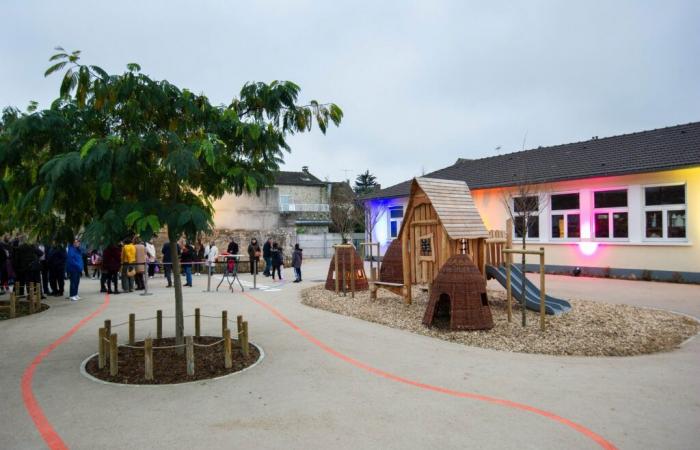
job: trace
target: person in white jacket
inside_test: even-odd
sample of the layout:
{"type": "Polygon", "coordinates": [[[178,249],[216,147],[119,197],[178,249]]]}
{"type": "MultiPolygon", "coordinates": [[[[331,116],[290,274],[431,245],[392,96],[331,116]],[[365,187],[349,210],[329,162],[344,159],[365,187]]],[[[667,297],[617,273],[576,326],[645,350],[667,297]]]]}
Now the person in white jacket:
{"type": "Polygon", "coordinates": [[[219,251],[215,244],[215,243],[212,239],[206,247],[204,256],[205,256],[207,266],[211,272],[215,272],[215,266],[216,260],[219,254],[219,251]]]}
{"type": "Polygon", "coordinates": [[[151,241],[152,240],[148,240],[145,244],[145,248],[148,265],[148,277],[152,279],[154,277],[156,265],[156,251],[155,247],[151,241]]]}

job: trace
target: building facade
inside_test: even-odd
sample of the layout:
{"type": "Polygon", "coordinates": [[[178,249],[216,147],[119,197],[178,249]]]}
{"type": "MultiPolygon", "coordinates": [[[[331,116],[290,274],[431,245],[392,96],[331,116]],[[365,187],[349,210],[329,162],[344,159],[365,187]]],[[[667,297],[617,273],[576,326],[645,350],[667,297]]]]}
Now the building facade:
{"type": "MultiPolygon", "coordinates": [[[[666,128],[531,150],[475,160],[460,159],[453,165],[425,176],[465,181],[471,190],[472,197],[487,228],[494,230],[505,230],[507,218],[514,216],[513,238],[515,246],[519,246],[524,232],[528,247],[545,248],[547,271],[554,273],[571,273],[580,269],[584,274],[678,281],[700,282],[700,122],[666,128]],[[522,205],[529,205],[533,219],[527,228],[518,222],[522,205]],[[529,201],[521,201],[518,195],[525,192],[529,201]]],[[[379,216],[372,230],[372,239],[381,243],[384,249],[398,234],[408,198],[408,181],[377,192],[366,199],[373,214],[379,216]]]]}

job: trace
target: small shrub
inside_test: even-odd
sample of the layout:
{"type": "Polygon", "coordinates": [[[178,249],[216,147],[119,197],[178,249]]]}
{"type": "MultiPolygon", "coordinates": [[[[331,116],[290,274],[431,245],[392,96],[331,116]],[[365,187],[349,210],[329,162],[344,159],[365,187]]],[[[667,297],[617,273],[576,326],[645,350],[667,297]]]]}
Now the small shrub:
{"type": "Polygon", "coordinates": [[[645,281],[651,281],[652,279],[652,273],[650,270],[644,269],[641,274],[641,279],[645,281]]]}

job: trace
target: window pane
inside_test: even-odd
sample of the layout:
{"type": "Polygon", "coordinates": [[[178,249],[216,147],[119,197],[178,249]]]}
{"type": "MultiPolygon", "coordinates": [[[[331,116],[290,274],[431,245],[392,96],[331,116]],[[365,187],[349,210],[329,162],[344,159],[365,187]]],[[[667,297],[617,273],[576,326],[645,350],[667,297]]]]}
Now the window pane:
{"type": "Polygon", "coordinates": [[[565,237],[564,234],[564,215],[552,215],[552,238],[561,238],[565,237]]]}
{"type": "Polygon", "coordinates": [[[528,237],[531,238],[538,238],[539,236],[539,217],[537,216],[530,216],[529,220],[528,229],[528,237]]]}
{"type": "Polygon", "coordinates": [[[609,213],[596,213],[595,216],[595,238],[609,238],[609,213]]]}
{"type": "Polygon", "coordinates": [[[668,211],[668,238],[686,238],[686,217],[685,210],[677,210],[675,211],[668,211]]]}
{"type": "Polygon", "coordinates": [[[431,245],[431,239],[427,238],[429,239],[421,239],[420,242],[420,255],[423,256],[431,256],[432,252],[431,245]]]}
{"type": "Polygon", "coordinates": [[[400,206],[396,207],[391,207],[390,210],[390,217],[393,218],[402,218],[403,216],[403,206],[400,206]]]}
{"type": "Polygon", "coordinates": [[[624,190],[602,191],[594,193],[594,207],[597,208],[620,207],[627,207],[627,191],[625,188],[624,190]]]}
{"type": "Polygon", "coordinates": [[[391,221],[390,224],[390,237],[394,238],[397,237],[398,233],[398,222],[396,221],[391,221]]]}
{"type": "Polygon", "coordinates": [[[663,223],[662,225],[663,216],[661,211],[646,211],[646,238],[659,238],[663,237],[663,223]]]}
{"type": "Polygon", "coordinates": [[[523,225],[524,221],[523,217],[516,216],[514,219],[514,229],[515,237],[522,238],[523,234],[523,225]]]}
{"type": "Polygon", "coordinates": [[[647,206],[667,204],[685,204],[685,185],[678,185],[676,186],[667,186],[649,187],[645,188],[645,203],[647,206]]]}
{"type": "Polygon", "coordinates": [[[613,237],[618,238],[628,238],[628,213],[624,212],[620,212],[618,213],[613,213],[613,237]]]}
{"type": "Polygon", "coordinates": [[[539,209],[539,200],[538,196],[528,196],[526,197],[520,197],[514,198],[514,212],[518,213],[526,211],[533,211],[537,212],[539,209]]]}
{"type": "Polygon", "coordinates": [[[567,217],[567,238],[580,238],[580,214],[569,214],[567,217]]]}
{"type": "Polygon", "coordinates": [[[573,193],[571,194],[556,194],[551,196],[552,210],[566,210],[579,209],[579,193],[573,193]]]}

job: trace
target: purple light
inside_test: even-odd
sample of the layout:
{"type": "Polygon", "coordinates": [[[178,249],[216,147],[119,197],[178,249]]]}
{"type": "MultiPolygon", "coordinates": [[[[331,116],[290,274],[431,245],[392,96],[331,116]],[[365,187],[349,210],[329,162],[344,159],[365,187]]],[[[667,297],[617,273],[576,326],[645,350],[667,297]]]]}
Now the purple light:
{"type": "Polygon", "coordinates": [[[598,247],[598,243],[596,242],[579,242],[578,245],[580,250],[582,254],[586,256],[590,256],[594,254],[596,251],[598,247]]]}

